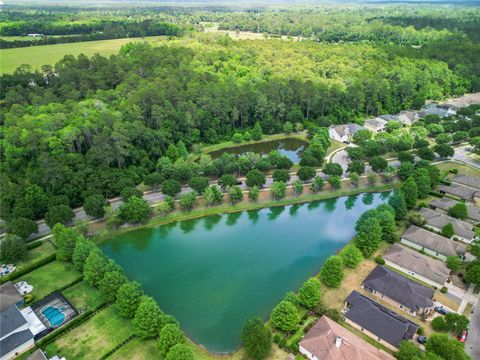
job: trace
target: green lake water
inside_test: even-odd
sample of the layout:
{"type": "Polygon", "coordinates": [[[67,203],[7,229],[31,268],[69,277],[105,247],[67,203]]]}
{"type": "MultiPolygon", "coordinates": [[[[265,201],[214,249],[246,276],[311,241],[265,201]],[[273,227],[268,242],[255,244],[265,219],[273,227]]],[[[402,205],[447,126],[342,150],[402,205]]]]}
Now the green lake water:
{"type": "Polygon", "coordinates": [[[188,336],[211,351],[222,353],[234,351],[240,343],[239,335],[245,321],[255,315],[266,319],[274,306],[281,300],[288,291],[298,289],[307,278],[317,273],[326,259],[344,246],[354,234],[354,223],[364,211],[386,201],[388,193],[377,194],[365,194],[297,205],[217,215],[131,231],[101,244],[102,250],[121,265],[130,279],[140,282],[146,293],[156,299],[163,311],[175,316],[188,336]]]}

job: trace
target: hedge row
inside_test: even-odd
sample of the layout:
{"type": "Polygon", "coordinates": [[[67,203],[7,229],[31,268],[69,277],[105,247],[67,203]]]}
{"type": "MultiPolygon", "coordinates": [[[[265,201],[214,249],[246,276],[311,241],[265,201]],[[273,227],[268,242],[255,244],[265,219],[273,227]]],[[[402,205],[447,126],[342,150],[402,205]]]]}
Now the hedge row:
{"type": "Polygon", "coordinates": [[[106,303],[102,303],[94,309],[86,312],[78,316],[66,324],[36,342],[35,346],[39,349],[51,343],[59,337],[72,330],[88,320],[99,312],[110,305],[106,303]]]}
{"type": "Polygon", "coordinates": [[[123,347],[137,336],[133,334],[126,339],[118,344],[112,349],[103,355],[101,356],[99,360],[104,360],[108,358],[121,348],[123,347]]]}
{"type": "Polygon", "coordinates": [[[28,243],[27,246],[27,250],[30,250],[38,247],[42,245],[44,243],[40,241],[36,241],[34,242],[28,243]]]}
{"type": "Polygon", "coordinates": [[[32,264],[20,270],[16,270],[10,274],[6,276],[2,276],[2,278],[0,278],[0,284],[2,284],[8,281],[16,279],[22,276],[43,266],[54,261],[56,258],[56,254],[52,254],[32,264]]]}

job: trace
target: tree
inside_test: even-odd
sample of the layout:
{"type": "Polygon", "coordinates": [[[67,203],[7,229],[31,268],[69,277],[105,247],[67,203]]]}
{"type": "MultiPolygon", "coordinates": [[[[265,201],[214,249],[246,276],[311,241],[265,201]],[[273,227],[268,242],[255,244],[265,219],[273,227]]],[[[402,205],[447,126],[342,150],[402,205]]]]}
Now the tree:
{"type": "Polygon", "coordinates": [[[126,202],[131,198],[135,196],[140,198],[143,197],[143,192],[139,190],[134,186],[129,186],[122,189],[120,195],[123,202],[126,202]]]}
{"type": "Polygon", "coordinates": [[[223,200],[223,194],[220,190],[216,185],[212,185],[204,190],[204,197],[206,202],[209,206],[213,204],[221,203],[223,200]]]}
{"type": "Polygon", "coordinates": [[[229,186],[233,186],[237,184],[237,179],[234,175],[230,174],[223,174],[219,179],[218,183],[224,190],[229,186]]]}
{"type": "Polygon", "coordinates": [[[254,186],[249,189],[249,191],[248,196],[251,200],[256,202],[258,200],[259,196],[259,188],[256,186],[254,186]]]}
{"type": "Polygon", "coordinates": [[[372,137],[372,132],[366,129],[364,129],[356,132],[353,136],[353,142],[360,145],[367,143],[372,137]]]}
{"type": "Polygon", "coordinates": [[[201,176],[195,176],[191,178],[190,179],[188,183],[189,187],[190,187],[200,195],[209,186],[209,182],[208,178],[201,176]]]}
{"type": "Polygon", "coordinates": [[[343,264],[347,267],[352,268],[356,268],[360,263],[363,259],[363,257],[361,251],[353,244],[349,244],[340,252],[339,256],[342,258],[343,264]]]}
{"type": "Polygon", "coordinates": [[[150,217],[151,213],[151,207],[149,203],[144,199],[139,197],[133,196],[127,200],[127,202],[121,204],[119,208],[119,217],[124,221],[130,223],[142,223],[146,221],[150,217]]]}
{"type": "Polygon", "coordinates": [[[126,282],[119,287],[116,293],[116,305],[119,311],[120,315],[127,318],[131,318],[134,316],[137,309],[140,303],[143,293],[139,284],[135,282],[126,282]]]}
{"type": "Polygon", "coordinates": [[[401,189],[404,195],[405,201],[406,204],[408,208],[412,208],[415,206],[418,199],[418,191],[417,186],[412,176],[405,181],[406,182],[402,185],[401,189]]]}
{"type": "Polygon", "coordinates": [[[94,194],[86,198],[83,207],[86,214],[91,216],[95,218],[101,218],[105,215],[105,211],[104,207],[108,204],[107,202],[102,195],[98,194],[94,194]]]}
{"type": "Polygon", "coordinates": [[[50,228],[53,228],[55,224],[66,224],[72,221],[74,214],[73,210],[69,206],[65,205],[57,205],[49,208],[45,216],[45,221],[50,228]]]}
{"type": "Polygon", "coordinates": [[[298,295],[299,302],[303,305],[308,308],[312,308],[316,306],[319,302],[321,297],[320,286],[320,281],[316,278],[311,277],[302,286],[299,291],[299,297],[298,295]]]}
{"type": "Polygon", "coordinates": [[[141,299],[132,321],[132,324],[135,335],[143,339],[156,337],[159,333],[160,329],[160,321],[162,313],[158,305],[154,299],[148,296],[143,295],[141,299]]]}
{"type": "Polygon", "coordinates": [[[412,164],[413,165],[415,161],[415,158],[413,154],[409,152],[403,151],[402,151],[397,154],[398,159],[402,164],[407,162],[412,164]]]}
{"type": "Polygon", "coordinates": [[[433,161],[435,158],[435,154],[432,149],[431,149],[428,147],[423,147],[418,149],[417,154],[421,159],[429,161],[433,161]]]}
{"type": "Polygon", "coordinates": [[[166,360],[194,360],[194,356],[191,349],[186,345],[184,344],[175,344],[170,350],[168,354],[165,359],[166,360]]]}
{"type": "Polygon", "coordinates": [[[171,179],[167,179],[169,180],[166,180],[162,183],[161,190],[163,194],[168,195],[174,197],[181,191],[181,184],[177,180],[171,179]]]}
{"type": "Polygon", "coordinates": [[[297,307],[289,301],[282,301],[276,305],[272,312],[270,319],[272,323],[276,328],[289,332],[295,330],[298,326],[300,319],[299,313],[297,307]]]}
{"type": "Polygon", "coordinates": [[[184,142],[181,140],[179,140],[177,144],[177,148],[179,157],[184,159],[187,158],[188,154],[188,151],[186,147],[184,142]]]}
{"type": "Polygon", "coordinates": [[[176,345],[185,343],[185,337],[182,331],[177,324],[166,324],[160,331],[158,342],[158,345],[160,349],[160,353],[164,356],[166,356],[171,348],[176,345]]]}
{"type": "Polygon", "coordinates": [[[343,266],[343,262],[341,257],[336,255],[331,255],[326,261],[322,267],[320,273],[320,278],[323,284],[329,287],[339,287],[343,279],[344,275],[343,266]]]}
{"type": "Polygon", "coordinates": [[[452,224],[450,223],[449,223],[445,225],[441,230],[442,235],[448,238],[451,238],[454,234],[454,229],[452,224]]]}
{"type": "Polygon", "coordinates": [[[256,141],[262,140],[261,139],[263,134],[262,133],[262,129],[259,123],[260,122],[256,122],[251,133],[252,135],[252,139],[256,141]]]}
{"type": "Polygon", "coordinates": [[[467,207],[464,203],[460,202],[456,204],[448,210],[448,215],[449,215],[458,219],[466,219],[468,216],[468,212],[467,207]]]}
{"type": "Polygon", "coordinates": [[[297,179],[292,183],[293,189],[295,193],[295,194],[299,195],[303,193],[304,187],[303,182],[297,179]]]}
{"type": "Polygon", "coordinates": [[[287,121],[288,122],[285,122],[283,129],[284,132],[288,134],[292,132],[294,128],[293,124],[291,122],[287,121]]]}
{"type": "Polygon", "coordinates": [[[128,281],[123,272],[119,271],[112,271],[106,273],[104,277],[99,281],[98,286],[100,292],[102,296],[105,301],[111,303],[115,301],[117,292],[120,287],[128,281]]]}
{"type": "Polygon", "coordinates": [[[369,172],[367,175],[367,179],[368,183],[370,186],[374,186],[377,181],[377,174],[373,172],[369,172]]]}
{"type": "Polygon", "coordinates": [[[29,238],[30,235],[38,231],[38,224],[33,220],[27,218],[19,217],[20,218],[15,218],[9,221],[6,228],[7,232],[8,233],[16,235],[25,240],[29,238]]]}
{"type": "Polygon", "coordinates": [[[179,157],[179,154],[178,150],[174,144],[173,143],[169,144],[169,145],[165,154],[170,160],[173,164],[179,157]]]}
{"type": "Polygon", "coordinates": [[[236,203],[242,200],[243,200],[243,192],[239,185],[233,185],[235,186],[230,186],[227,188],[227,192],[229,200],[232,204],[236,203]]]}
{"type": "Polygon", "coordinates": [[[272,334],[269,328],[265,326],[260,318],[254,318],[248,320],[244,326],[241,335],[241,339],[243,343],[245,351],[249,358],[256,360],[261,360],[266,358],[269,354],[271,350],[272,344],[272,334]]]}
{"type": "Polygon", "coordinates": [[[274,181],[281,181],[285,183],[287,183],[290,179],[290,174],[288,170],[284,169],[278,169],[274,171],[272,177],[274,181]]]}
{"type": "Polygon", "coordinates": [[[376,210],[376,217],[379,221],[380,225],[382,229],[382,240],[390,243],[394,243],[397,239],[396,233],[397,229],[394,213],[390,211],[382,211],[376,210]]]}
{"type": "Polygon", "coordinates": [[[387,168],[388,164],[387,160],[380,156],[374,156],[369,162],[369,164],[374,172],[378,173],[382,172],[387,168]]]}
{"type": "Polygon", "coordinates": [[[243,140],[247,142],[252,140],[252,136],[250,132],[247,129],[243,135],[243,140]]]}
{"type": "Polygon", "coordinates": [[[264,185],[266,181],[266,177],[264,173],[256,169],[252,169],[254,170],[251,170],[247,173],[246,178],[247,178],[246,183],[249,188],[256,186],[260,188],[264,185]]]}
{"type": "Polygon", "coordinates": [[[311,186],[310,186],[312,191],[316,193],[317,192],[321,191],[324,185],[324,181],[322,177],[318,176],[315,176],[312,181],[311,186]]]}
{"type": "Polygon", "coordinates": [[[236,131],[232,137],[232,141],[237,144],[241,143],[243,139],[243,137],[241,133],[237,132],[236,131]]]}
{"type": "Polygon", "coordinates": [[[180,205],[184,211],[189,211],[195,206],[197,199],[197,194],[195,191],[191,191],[180,196],[179,201],[180,205]]]}
{"type": "Polygon", "coordinates": [[[352,160],[348,165],[347,172],[352,173],[350,172],[354,172],[360,175],[364,173],[365,171],[365,163],[361,160],[352,160]]]}
{"type": "Polygon", "coordinates": [[[372,217],[364,221],[364,222],[360,227],[357,233],[355,240],[355,244],[361,251],[364,256],[368,258],[377,250],[382,240],[382,229],[380,223],[378,219],[372,217]]]}
{"type": "Polygon", "coordinates": [[[333,190],[340,189],[341,187],[341,178],[338,176],[333,175],[328,178],[328,182],[332,189],[333,190]]]}
{"type": "Polygon", "coordinates": [[[452,312],[450,312],[445,315],[445,318],[444,318],[447,330],[458,336],[462,333],[462,331],[467,329],[469,325],[469,321],[467,317],[463,315],[452,312]]]}
{"type": "Polygon", "coordinates": [[[91,250],[84,264],[83,271],[85,281],[89,284],[93,286],[98,287],[100,282],[108,271],[118,270],[119,267],[105,256],[96,246],[93,250],[91,250]]]}
{"type": "Polygon", "coordinates": [[[72,262],[74,266],[78,271],[83,272],[84,264],[90,253],[95,247],[94,243],[90,240],[82,236],[79,236],[76,241],[75,246],[72,257],[72,262]]]}
{"type": "Polygon", "coordinates": [[[429,173],[427,169],[423,168],[417,168],[413,174],[413,178],[417,186],[418,194],[418,199],[422,199],[427,197],[431,189],[431,185],[429,173]]]}
{"type": "Polygon", "coordinates": [[[439,134],[435,139],[436,143],[439,144],[447,144],[452,142],[452,140],[453,140],[451,135],[447,133],[441,133],[443,134],[439,134]]]}
{"type": "Polygon", "coordinates": [[[398,175],[401,180],[404,181],[412,175],[414,171],[415,167],[413,163],[409,162],[403,162],[398,169],[397,172],[398,175]]]}
{"type": "Polygon", "coordinates": [[[14,263],[20,260],[25,259],[28,251],[27,246],[24,240],[18,236],[13,234],[8,234],[0,243],[0,258],[5,262],[9,262],[14,263]]]}
{"type": "Polygon", "coordinates": [[[71,260],[76,246],[76,242],[80,236],[79,232],[73,228],[68,228],[61,224],[56,224],[52,229],[52,233],[55,244],[57,248],[56,256],[57,260],[65,261],[69,261],[71,260]]]}
{"type": "Polygon", "coordinates": [[[476,286],[480,286],[480,260],[476,260],[471,262],[467,265],[465,276],[464,278],[467,283],[472,283],[476,285],[476,286]]]}
{"type": "Polygon", "coordinates": [[[464,344],[456,340],[451,338],[445,334],[434,334],[429,337],[425,347],[427,351],[437,355],[444,360],[468,360],[471,358],[464,352],[464,344]]]}
{"type": "Polygon", "coordinates": [[[356,188],[357,187],[358,187],[360,181],[360,177],[357,173],[353,172],[352,171],[349,175],[352,186],[356,188]]]}
{"type": "Polygon", "coordinates": [[[419,347],[408,341],[402,341],[399,346],[399,350],[396,354],[396,356],[397,360],[420,360],[421,358],[421,352],[419,347]]]}
{"type": "Polygon", "coordinates": [[[316,174],[315,170],[313,167],[307,166],[302,166],[304,167],[300,167],[297,172],[297,175],[300,180],[305,182],[310,180],[314,178],[316,174]]]}
{"type": "Polygon", "coordinates": [[[327,174],[328,175],[333,175],[340,176],[343,174],[343,170],[339,163],[328,163],[324,165],[323,169],[323,173],[327,174]]]}
{"type": "Polygon", "coordinates": [[[273,198],[277,200],[284,198],[286,193],[286,186],[284,182],[278,181],[279,182],[276,181],[272,183],[271,188],[271,193],[273,198]]]}
{"type": "Polygon", "coordinates": [[[407,212],[407,208],[403,192],[400,190],[395,190],[388,200],[388,204],[394,209],[395,214],[395,218],[396,220],[400,220],[404,218],[406,216],[407,212]]]}
{"type": "Polygon", "coordinates": [[[446,159],[444,158],[452,157],[454,154],[454,148],[451,146],[447,144],[438,144],[434,146],[434,150],[440,157],[446,159]]]}

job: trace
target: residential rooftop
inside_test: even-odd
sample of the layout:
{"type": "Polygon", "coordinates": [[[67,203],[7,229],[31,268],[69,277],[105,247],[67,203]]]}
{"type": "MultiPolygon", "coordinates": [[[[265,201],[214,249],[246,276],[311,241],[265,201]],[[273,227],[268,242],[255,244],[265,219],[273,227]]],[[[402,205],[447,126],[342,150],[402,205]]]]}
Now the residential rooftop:
{"type": "Polygon", "coordinates": [[[444,237],[437,234],[414,225],[412,225],[400,236],[404,239],[423,247],[445,256],[452,256],[463,255],[466,249],[465,245],[461,243],[444,237]]]}
{"type": "MultiPolygon", "coordinates": [[[[453,199],[447,197],[443,197],[440,199],[435,199],[431,201],[430,205],[436,208],[438,208],[442,210],[447,211],[459,202],[453,199]]],[[[478,208],[474,206],[468,206],[467,204],[467,210],[468,218],[480,222],[480,208],[478,208]]]]}
{"type": "Polygon", "coordinates": [[[445,185],[440,185],[438,189],[441,193],[444,193],[459,197],[460,198],[471,202],[478,191],[480,190],[469,187],[453,183],[449,186],[445,185]]]}
{"type": "Polygon", "coordinates": [[[466,186],[473,188],[480,189],[480,178],[462,174],[458,174],[453,177],[453,178],[452,182],[458,184],[466,186]]]}
{"type": "Polygon", "coordinates": [[[28,323],[23,316],[20,311],[15,305],[11,305],[11,306],[4,310],[0,312],[0,324],[1,322],[0,331],[0,338],[4,337],[13,331],[28,323]]]}
{"type": "Polygon", "coordinates": [[[0,311],[3,311],[8,308],[12,305],[14,305],[22,301],[24,299],[11,281],[8,281],[0,286],[0,311]]]}
{"type": "Polygon", "coordinates": [[[441,229],[448,224],[452,224],[455,234],[466,239],[471,240],[475,237],[475,232],[471,230],[473,229],[473,225],[465,221],[460,220],[438,212],[434,210],[427,208],[422,208],[419,213],[426,221],[428,225],[436,228],[441,229]]]}
{"type": "Polygon", "coordinates": [[[355,335],[342,326],[325,316],[322,316],[308,332],[299,343],[299,345],[317,358],[323,360],[394,360],[395,358],[389,354],[375,347],[359,337],[355,335]]]}
{"type": "Polygon", "coordinates": [[[342,137],[346,135],[352,135],[356,133],[358,131],[364,129],[364,127],[358,124],[354,123],[337,125],[332,125],[328,128],[336,131],[339,136],[342,137]]]}
{"type": "Polygon", "coordinates": [[[447,268],[443,262],[432,258],[415,251],[402,246],[396,243],[391,246],[384,255],[383,258],[399,266],[411,271],[436,283],[443,285],[447,280],[451,271],[451,270],[447,268]]]}
{"type": "Polygon", "coordinates": [[[346,299],[347,309],[344,314],[346,318],[360,326],[386,342],[396,347],[404,340],[412,339],[419,327],[418,325],[395,312],[385,307],[354,290],[346,299]]]}

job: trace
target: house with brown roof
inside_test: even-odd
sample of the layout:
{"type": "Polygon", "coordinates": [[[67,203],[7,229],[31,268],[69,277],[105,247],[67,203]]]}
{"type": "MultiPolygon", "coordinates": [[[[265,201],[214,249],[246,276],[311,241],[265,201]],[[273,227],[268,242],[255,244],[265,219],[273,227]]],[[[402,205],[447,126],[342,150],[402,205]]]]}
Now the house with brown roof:
{"type": "Polygon", "coordinates": [[[384,255],[383,257],[385,264],[421,281],[441,289],[445,284],[450,276],[451,270],[447,268],[443,262],[422,254],[396,243],[391,246],[384,255]]]}
{"type": "Polygon", "coordinates": [[[428,208],[423,208],[419,210],[419,214],[424,218],[426,222],[425,227],[437,232],[441,232],[444,227],[448,224],[450,224],[453,226],[454,234],[452,237],[456,238],[468,244],[472,242],[476,237],[472,224],[465,221],[460,220],[428,208]]]}
{"type": "MultiPolygon", "coordinates": [[[[443,197],[440,199],[433,199],[429,206],[432,209],[442,213],[448,213],[448,210],[459,202],[455,200],[447,197],[443,197]]],[[[480,208],[466,204],[467,206],[467,218],[465,220],[474,224],[480,223],[480,208]]]]}
{"type": "Polygon", "coordinates": [[[429,255],[436,257],[444,261],[451,256],[464,256],[466,251],[466,247],[463,243],[449,239],[437,234],[414,225],[412,225],[401,235],[401,243],[413,248],[423,251],[429,255]]]}
{"type": "Polygon", "coordinates": [[[355,335],[342,326],[325,316],[322,316],[308,332],[299,343],[299,351],[311,360],[395,360],[393,356],[375,347],[359,337],[355,335]]]}

